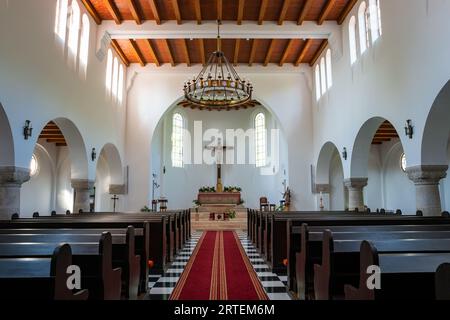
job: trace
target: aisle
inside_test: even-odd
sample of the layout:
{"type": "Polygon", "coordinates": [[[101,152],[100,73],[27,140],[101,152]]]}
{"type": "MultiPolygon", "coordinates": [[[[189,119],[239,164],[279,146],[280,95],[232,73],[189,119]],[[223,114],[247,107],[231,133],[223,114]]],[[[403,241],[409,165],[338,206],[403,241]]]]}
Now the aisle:
{"type": "Polygon", "coordinates": [[[268,298],[256,273],[253,268],[249,259],[246,254],[236,233],[231,231],[208,231],[203,234],[198,243],[178,282],[169,299],[176,300],[267,300],[268,298]]]}
{"type": "MultiPolygon", "coordinates": [[[[163,273],[150,271],[149,284],[149,294],[145,299],[158,300],[168,300],[190,260],[199,240],[203,234],[202,232],[193,232],[192,237],[176,257],[175,261],[172,263],[167,271],[163,273]]],[[[250,261],[270,300],[290,300],[291,298],[286,287],[287,282],[287,278],[286,274],[278,274],[272,273],[262,257],[258,254],[257,250],[253,245],[245,232],[241,231],[237,233],[240,241],[250,261]]]]}

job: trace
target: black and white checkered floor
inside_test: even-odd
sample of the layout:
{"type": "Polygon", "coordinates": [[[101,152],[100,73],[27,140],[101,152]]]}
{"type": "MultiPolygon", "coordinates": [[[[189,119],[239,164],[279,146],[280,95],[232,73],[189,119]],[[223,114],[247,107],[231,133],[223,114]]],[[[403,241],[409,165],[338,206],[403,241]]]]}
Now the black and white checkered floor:
{"type": "MultiPolygon", "coordinates": [[[[149,294],[147,298],[151,300],[167,300],[175,287],[199,240],[202,234],[201,232],[193,233],[190,240],[179,254],[166,272],[162,274],[150,274],[149,279],[149,294]]],[[[286,287],[287,279],[287,275],[280,275],[270,272],[269,268],[248,238],[246,233],[242,232],[237,232],[240,240],[266,292],[271,300],[292,300],[286,287]]]]}

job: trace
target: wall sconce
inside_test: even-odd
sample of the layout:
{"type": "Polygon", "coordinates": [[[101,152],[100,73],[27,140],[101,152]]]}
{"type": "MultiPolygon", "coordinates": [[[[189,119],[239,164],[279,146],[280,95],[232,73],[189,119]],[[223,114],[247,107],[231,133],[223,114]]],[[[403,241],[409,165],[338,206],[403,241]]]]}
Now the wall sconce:
{"type": "Polygon", "coordinates": [[[26,140],[28,140],[28,138],[32,136],[32,133],[33,129],[31,125],[31,121],[30,120],[26,120],[25,125],[23,129],[23,133],[25,141],[26,140]]]}
{"type": "Polygon", "coordinates": [[[405,128],[405,132],[406,136],[407,136],[411,139],[413,138],[414,130],[413,126],[412,125],[411,126],[412,122],[411,120],[407,120],[405,128]]]}
{"type": "Polygon", "coordinates": [[[343,160],[347,160],[348,156],[347,150],[346,147],[344,147],[342,153],[342,157],[345,159],[343,160]]]}
{"type": "Polygon", "coordinates": [[[97,157],[96,149],[94,148],[93,147],[91,154],[92,161],[95,161],[97,157]]]}

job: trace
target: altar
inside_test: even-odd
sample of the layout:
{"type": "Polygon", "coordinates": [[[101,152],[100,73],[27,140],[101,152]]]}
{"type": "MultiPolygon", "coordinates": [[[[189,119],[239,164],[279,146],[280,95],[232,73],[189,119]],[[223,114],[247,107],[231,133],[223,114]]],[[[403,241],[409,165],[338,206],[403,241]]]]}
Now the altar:
{"type": "Polygon", "coordinates": [[[220,205],[224,205],[237,206],[241,204],[241,192],[200,192],[198,195],[198,203],[202,206],[220,205]]]}

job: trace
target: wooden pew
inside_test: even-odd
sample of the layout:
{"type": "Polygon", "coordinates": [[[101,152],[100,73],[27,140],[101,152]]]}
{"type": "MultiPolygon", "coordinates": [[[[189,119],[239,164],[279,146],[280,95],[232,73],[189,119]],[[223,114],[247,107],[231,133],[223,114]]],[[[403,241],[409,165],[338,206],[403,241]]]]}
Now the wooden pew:
{"type": "Polygon", "coordinates": [[[375,233],[338,233],[334,234],[329,230],[323,231],[322,259],[321,264],[314,264],[314,292],[316,300],[342,299],[344,295],[344,284],[349,283],[356,285],[358,279],[355,275],[359,273],[359,263],[360,245],[363,240],[370,240],[382,253],[424,253],[433,252],[450,251],[450,231],[429,231],[425,230],[413,232],[409,231],[404,232],[395,230],[395,227],[386,226],[385,230],[375,233]]]}
{"type": "Polygon", "coordinates": [[[353,285],[345,285],[345,298],[348,300],[367,300],[390,299],[427,299],[431,300],[435,299],[435,273],[439,266],[444,263],[450,261],[450,248],[445,246],[439,245],[439,241],[435,241],[435,253],[430,250],[427,252],[411,253],[410,251],[402,252],[400,247],[395,253],[384,253],[378,252],[375,246],[368,241],[362,241],[360,248],[360,264],[359,285],[356,289],[353,285]],[[381,290],[372,290],[367,287],[367,280],[370,275],[366,273],[368,266],[380,266],[381,272],[381,290]]]}
{"type": "Polygon", "coordinates": [[[68,267],[72,265],[72,255],[70,245],[66,244],[62,244],[53,249],[52,254],[47,257],[25,258],[6,258],[0,257],[0,299],[35,299],[76,300],[86,300],[89,295],[89,290],[81,290],[77,292],[68,289],[66,282],[69,276],[67,272],[68,267]]]}
{"type": "Polygon", "coordinates": [[[437,300],[450,300],[450,263],[445,263],[440,265],[436,271],[435,279],[436,297],[437,300]]]}
{"type": "Polygon", "coordinates": [[[358,235],[360,239],[371,237],[371,234],[375,234],[389,230],[400,234],[396,237],[406,237],[400,233],[411,235],[420,231],[444,231],[448,234],[450,229],[450,225],[378,225],[356,226],[316,226],[308,227],[305,223],[300,227],[292,227],[292,232],[301,235],[301,240],[295,242],[295,246],[289,251],[290,262],[288,264],[288,285],[291,290],[297,293],[299,298],[303,300],[307,299],[309,294],[313,291],[313,270],[314,264],[320,264],[322,256],[322,248],[323,232],[329,228],[337,238],[349,237],[347,235],[358,235]]]}
{"type": "MultiPolygon", "coordinates": [[[[386,215],[366,215],[356,216],[352,215],[340,216],[335,216],[329,215],[323,216],[317,215],[314,217],[305,215],[303,218],[297,218],[297,220],[288,220],[286,223],[287,237],[286,242],[286,248],[284,248],[282,239],[276,239],[278,246],[274,246],[272,253],[272,257],[273,261],[278,261],[284,259],[287,255],[288,263],[287,269],[288,275],[288,285],[291,290],[299,293],[300,297],[304,298],[303,293],[298,291],[296,287],[296,264],[300,257],[297,257],[301,250],[301,226],[294,225],[302,222],[306,223],[312,227],[322,227],[321,233],[326,228],[330,228],[333,232],[337,231],[335,228],[355,227],[364,228],[359,231],[364,232],[371,230],[374,231],[377,226],[380,227],[384,225],[396,226],[407,225],[422,225],[426,226],[435,225],[447,225],[436,228],[447,228],[450,224],[450,219],[441,217],[426,217],[386,215]]],[[[276,232],[273,229],[272,233],[276,232]]],[[[281,266],[279,269],[283,270],[281,266]]]]}
{"type": "Polygon", "coordinates": [[[6,228],[15,229],[23,228],[32,230],[38,228],[42,228],[56,230],[57,234],[61,230],[81,230],[73,233],[90,233],[92,232],[100,234],[104,230],[115,232],[119,229],[127,228],[128,222],[138,228],[135,237],[135,253],[140,256],[140,274],[139,293],[146,293],[148,289],[149,261],[152,261],[157,269],[161,269],[165,268],[165,252],[166,244],[162,239],[166,239],[165,232],[165,218],[156,218],[147,217],[150,222],[140,220],[128,221],[106,221],[100,222],[92,218],[87,219],[85,218],[71,216],[70,218],[44,219],[40,219],[37,221],[31,221],[28,219],[22,219],[4,224],[0,224],[0,230],[6,230],[6,228]]]}
{"type": "MultiPolygon", "coordinates": [[[[60,235],[54,234],[50,235],[42,234],[35,235],[5,234],[0,235],[0,256],[3,258],[9,258],[46,257],[50,256],[54,247],[61,242],[70,244],[73,252],[72,259],[74,265],[78,265],[82,271],[82,277],[83,287],[89,289],[90,293],[90,298],[104,300],[119,300],[121,296],[121,280],[122,268],[113,269],[113,239],[110,233],[104,233],[101,235],[60,235]]],[[[128,273],[125,277],[128,295],[129,293],[130,284],[136,286],[135,282],[139,281],[139,263],[135,256],[129,261],[122,261],[128,258],[123,256],[124,253],[128,253],[128,246],[134,244],[131,237],[134,239],[133,228],[127,231],[127,237],[130,242],[127,247],[121,246],[125,252],[118,253],[119,257],[116,257],[116,262],[119,258],[120,265],[126,266],[128,273]]],[[[115,238],[116,243],[124,243],[124,238],[115,238]]]]}

